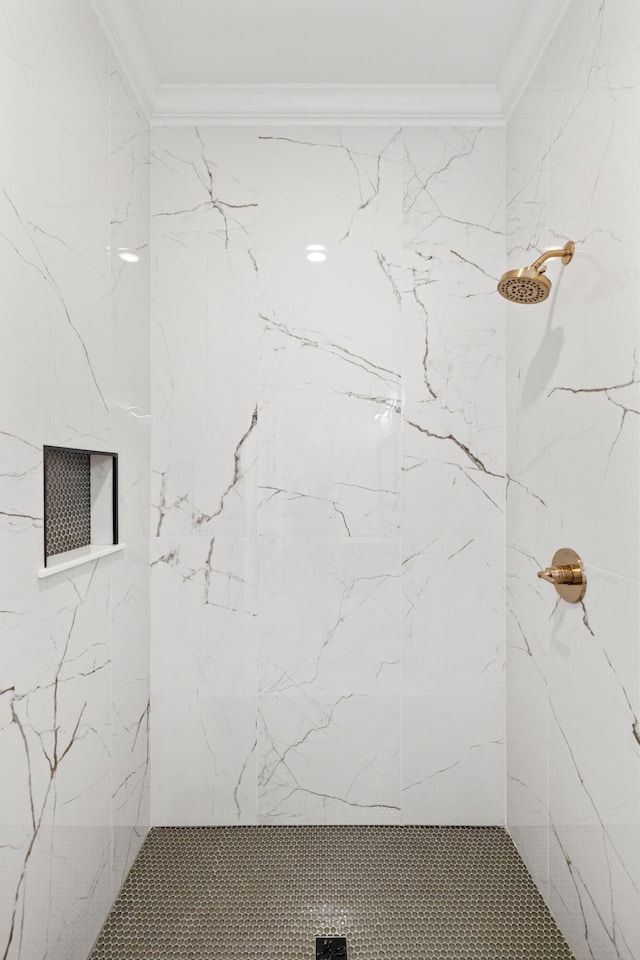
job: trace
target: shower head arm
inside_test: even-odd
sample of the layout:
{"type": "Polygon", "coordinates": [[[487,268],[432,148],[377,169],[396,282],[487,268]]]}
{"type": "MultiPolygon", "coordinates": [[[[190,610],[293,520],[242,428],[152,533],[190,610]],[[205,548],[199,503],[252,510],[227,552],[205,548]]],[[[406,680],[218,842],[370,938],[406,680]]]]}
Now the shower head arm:
{"type": "Polygon", "coordinates": [[[545,261],[552,258],[561,258],[564,265],[567,265],[571,260],[575,250],[575,244],[569,240],[563,249],[555,249],[547,251],[540,256],[532,265],[532,268],[538,270],[545,261]]]}

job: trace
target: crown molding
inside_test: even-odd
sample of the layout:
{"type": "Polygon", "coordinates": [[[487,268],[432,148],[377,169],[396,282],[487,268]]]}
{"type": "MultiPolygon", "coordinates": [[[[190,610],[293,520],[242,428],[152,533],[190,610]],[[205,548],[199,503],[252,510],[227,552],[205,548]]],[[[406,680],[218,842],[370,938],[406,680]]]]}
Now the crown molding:
{"type": "Polygon", "coordinates": [[[91,0],[92,6],[110,44],[122,72],[145,115],[150,120],[153,114],[159,86],[159,79],[136,21],[126,0],[91,0]]]}
{"type": "Polygon", "coordinates": [[[500,72],[497,83],[497,89],[505,122],[509,119],[531,80],[546,52],[550,43],[572,0],[536,0],[529,8],[511,47],[500,72]]]}
{"type": "Polygon", "coordinates": [[[477,125],[501,125],[503,120],[501,107],[495,86],[490,84],[458,85],[382,84],[160,84],[153,117],[153,124],[241,124],[380,125],[429,125],[438,124],[477,125]]]}
{"type": "Polygon", "coordinates": [[[90,0],[109,41],[122,72],[146,116],[153,124],[180,125],[199,124],[252,125],[298,124],[321,125],[426,125],[501,126],[508,120],[531,80],[572,0],[537,0],[530,6],[502,67],[496,84],[161,84],[142,35],[127,0],[90,0]]]}

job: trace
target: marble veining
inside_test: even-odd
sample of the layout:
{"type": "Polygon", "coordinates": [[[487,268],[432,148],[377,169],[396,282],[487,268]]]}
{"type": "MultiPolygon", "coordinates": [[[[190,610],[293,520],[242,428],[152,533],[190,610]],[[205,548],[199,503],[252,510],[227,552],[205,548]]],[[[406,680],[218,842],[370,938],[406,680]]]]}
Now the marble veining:
{"type": "Polygon", "coordinates": [[[260,162],[257,176],[260,210],[260,237],[264,247],[304,247],[311,242],[320,242],[331,249],[342,247],[353,249],[399,249],[402,244],[402,225],[398,208],[402,171],[402,130],[383,128],[287,128],[258,133],[260,162]]]}
{"type": "Polygon", "coordinates": [[[4,772],[0,803],[0,955],[6,960],[84,960],[147,833],[149,818],[149,498],[147,482],[150,467],[148,273],[149,213],[149,129],[116,66],[90,4],[65,0],[53,7],[5,0],[1,5],[0,76],[7,95],[0,109],[6,144],[0,159],[0,259],[2,263],[5,341],[0,360],[0,491],[0,545],[2,678],[0,682],[0,766],[4,772]],[[43,565],[42,444],[120,452],[120,531],[127,550],[39,581],[36,573],[43,565]],[[126,251],[139,256],[137,263],[127,263],[117,255],[126,251]]]}
{"type": "Polygon", "coordinates": [[[160,824],[291,823],[499,823],[502,819],[504,656],[501,542],[506,478],[503,447],[503,306],[493,293],[504,264],[503,131],[385,128],[158,128],[154,129],[153,292],[152,562],[154,643],[153,821],[160,824]],[[475,582],[466,614],[450,615],[457,579],[475,582]],[[443,656],[445,695],[429,674],[443,656]],[[326,261],[308,262],[306,247],[322,244],[326,261]],[[213,199],[237,205],[223,217],[213,199]],[[465,679],[457,691],[450,684],[460,671],[465,679]]]}
{"type": "Polygon", "coordinates": [[[507,127],[508,250],[517,264],[531,261],[531,253],[564,238],[578,241],[575,263],[553,272],[554,296],[537,310],[532,323],[521,323],[522,307],[508,306],[507,363],[507,667],[507,820],[511,834],[578,960],[629,960],[640,953],[640,751],[637,733],[640,702],[640,662],[638,656],[638,415],[640,398],[638,380],[637,267],[640,239],[635,211],[640,192],[637,174],[640,142],[632,117],[637,113],[640,71],[628,48],[640,34],[640,18],[636,6],[623,0],[604,3],[573,3],[507,127]],[[575,607],[557,602],[534,574],[563,545],[572,545],[588,558],[588,590],[583,602],[575,607]]]}

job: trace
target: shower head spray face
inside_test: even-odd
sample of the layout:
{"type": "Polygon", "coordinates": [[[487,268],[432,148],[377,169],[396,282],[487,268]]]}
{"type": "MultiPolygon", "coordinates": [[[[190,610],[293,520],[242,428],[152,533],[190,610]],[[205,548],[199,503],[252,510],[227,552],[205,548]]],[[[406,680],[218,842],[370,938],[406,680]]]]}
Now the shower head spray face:
{"type": "Polygon", "coordinates": [[[550,293],[552,285],[550,280],[545,275],[546,267],[542,264],[547,260],[554,257],[560,257],[565,265],[571,261],[575,250],[575,245],[570,240],[563,249],[547,251],[536,260],[531,266],[506,272],[501,278],[497,287],[499,293],[509,301],[520,304],[532,304],[539,303],[547,299],[550,293]]]}
{"type": "Polygon", "coordinates": [[[503,275],[498,284],[498,290],[501,295],[511,302],[522,304],[532,304],[542,302],[548,298],[552,285],[550,280],[541,272],[532,266],[521,269],[509,271],[503,275]]]}

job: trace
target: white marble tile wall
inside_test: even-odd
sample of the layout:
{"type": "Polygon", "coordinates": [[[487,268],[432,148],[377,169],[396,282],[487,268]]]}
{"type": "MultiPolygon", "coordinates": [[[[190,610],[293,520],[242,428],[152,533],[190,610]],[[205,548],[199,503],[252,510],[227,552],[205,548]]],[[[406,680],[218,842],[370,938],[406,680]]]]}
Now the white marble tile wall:
{"type": "Polygon", "coordinates": [[[89,3],[73,0],[50,5],[29,0],[4,0],[0,5],[0,80],[4,91],[0,106],[3,146],[0,156],[0,253],[3,299],[3,341],[0,356],[0,696],[0,953],[8,960],[84,960],[145,833],[149,816],[148,741],[149,663],[149,377],[148,338],[149,132],[123,83],[89,3]],[[42,444],[116,450],[120,455],[120,530],[127,552],[39,581],[35,573],[43,565],[42,444]],[[116,256],[120,247],[137,252],[140,262],[128,265],[116,256]]]}
{"type": "Polygon", "coordinates": [[[152,476],[152,701],[152,822],[160,824],[259,823],[502,823],[504,818],[504,589],[503,306],[493,292],[504,262],[504,132],[496,129],[291,128],[259,129],[178,127],[153,131],[152,476]],[[324,263],[308,262],[306,247],[317,243],[327,251],[324,263]]]}
{"type": "Polygon", "coordinates": [[[637,371],[640,231],[640,132],[638,128],[640,11],[629,0],[575,0],[507,128],[508,246],[513,267],[533,261],[535,253],[558,240],[575,239],[578,252],[569,267],[549,266],[555,289],[549,301],[536,307],[509,306],[507,335],[508,603],[508,825],[578,960],[630,960],[640,955],[640,707],[638,520],[640,378],[637,371]],[[588,568],[589,584],[583,606],[558,605],[555,592],[534,575],[561,545],[579,550],[588,568]]]}

